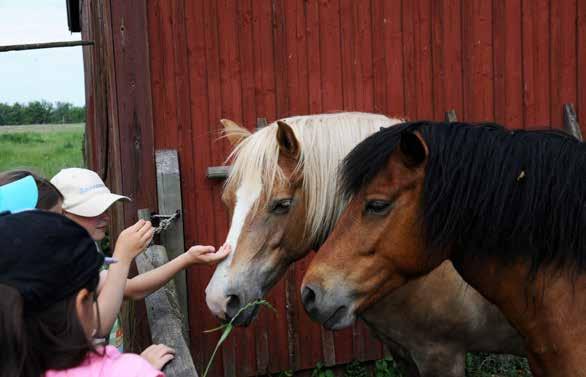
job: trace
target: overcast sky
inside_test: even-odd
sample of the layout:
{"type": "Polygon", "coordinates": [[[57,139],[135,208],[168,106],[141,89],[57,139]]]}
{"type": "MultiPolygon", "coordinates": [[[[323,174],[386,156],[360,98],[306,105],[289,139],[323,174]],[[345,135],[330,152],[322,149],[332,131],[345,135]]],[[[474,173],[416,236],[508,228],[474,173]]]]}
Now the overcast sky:
{"type": "MultiPolygon", "coordinates": [[[[0,103],[26,102],[43,99],[52,102],[60,101],[83,105],[85,101],[84,90],[82,47],[69,47],[37,50],[6,52],[0,52],[0,103]]],[[[0,0],[0,45],[77,40],[81,39],[81,33],[69,33],[67,21],[66,0],[0,0]]]]}

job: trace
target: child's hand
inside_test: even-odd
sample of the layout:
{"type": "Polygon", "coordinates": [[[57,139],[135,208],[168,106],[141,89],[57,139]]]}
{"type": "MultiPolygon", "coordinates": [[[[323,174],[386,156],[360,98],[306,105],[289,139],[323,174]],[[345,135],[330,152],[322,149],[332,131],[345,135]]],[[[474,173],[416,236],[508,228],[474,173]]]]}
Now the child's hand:
{"type": "Polygon", "coordinates": [[[116,243],[114,253],[114,257],[120,260],[130,262],[138,255],[145,250],[153,236],[154,230],[150,222],[141,219],[137,223],[122,231],[119,236],[116,243]]]}
{"type": "Polygon", "coordinates": [[[231,251],[230,245],[226,243],[216,251],[213,246],[203,246],[199,245],[191,247],[185,254],[186,258],[188,258],[188,265],[197,264],[214,264],[220,261],[226,257],[231,251]]]}
{"type": "Polygon", "coordinates": [[[170,361],[174,358],[175,350],[165,345],[161,344],[157,345],[153,344],[143,351],[140,356],[150,363],[156,369],[160,370],[170,361]]]}

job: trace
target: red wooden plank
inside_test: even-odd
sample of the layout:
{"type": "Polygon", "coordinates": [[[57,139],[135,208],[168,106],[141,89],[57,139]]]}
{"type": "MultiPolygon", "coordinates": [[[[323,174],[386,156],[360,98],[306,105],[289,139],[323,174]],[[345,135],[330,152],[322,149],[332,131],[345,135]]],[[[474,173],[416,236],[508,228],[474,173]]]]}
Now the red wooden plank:
{"type": "Polygon", "coordinates": [[[321,88],[323,105],[325,111],[338,111],[343,109],[342,69],[340,55],[340,5],[339,0],[324,0],[319,2],[319,45],[321,65],[321,88]]]}
{"type": "Polygon", "coordinates": [[[404,117],[407,113],[405,105],[406,101],[404,66],[405,52],[403,48],[403,22],[402,1],[383,1],[384,9],[384,46],[385,56],[386,78],[385,84],[387,88],[387,98],[386,113],[392,116],[404,117]]]}
{"type": "Polygon", "coordinates": [[[121,156],[123,168],[137,173],[132,175],[124,176],[123,183],[124,193],[134,199],[131,203],[125,203],[126,212],[125,221],[128,226],[135,221],[137,208],[156,208],[154,160],[151,158],[154,154],[153,126],[152,124],[150,78],[147,35],[143,32],[147,27],[146,5],[135,0],[122,3],[112,2],[112,14],[113,30],[117,31],[114,35],[114,44],[118,98],[121,145],[134,146],[130,148],[123,148],[121,156]]]}
{"type": "Polygon", "coordinates": [[[356,47],[356,57],[355,74],[357,75],[356,84],[356,101],[357,109],[361,111],[372,112],[374,107],[373,73],[372,30],[371,6],[370,2],[362,1],[364,2],[353,2],[353,7],[354,31],[356,47]]]}
{"type": "Polygon", "coordinates": [[[432,36],[433,82],[434,118],[439,120],[444,118],[444,112],[453,109],[459,114],[463,113],[462,80],[462,46],[461,42],[462,28],[462,20],[461,15],[462,7],[461,0],[443,0],[432,2],[432,36]]]}
{"type": "Polygon", "coordinates": [[[576,43],[576,0],[561,1],[563,2],[552,1],[550,6],[551,13],[550,17],[551,39],[550,57],[551,69],[550,83],[551,95],[550,123],[553,128],[561,129],[563,126],[563,109],[562,107],[564,103],[575,103],[576,99],[576,76],[577,72],[576,67],[577,60],[576,43]]]}
{"type": "Polygon", "coordinates": [[[511,128],[523,128],[523,101],[522,52],[521,0],[495,0],[494,9],[494,46],[493,50],[494,56],[494,104],[496,121],[511,128]]]}
{"type": "Polygon", "coordinates": [[[149,53],[151,68],[151,83],[153,111],[153,120],[155,135],[155,142],[156,148],[161,148],[160,143],[168,145],[165,141],[165,134],[163,125],[165,124],[164,107],[165,90],[164,85],[165,79],[163,70],[164,66],[163,59],[161,35],[162,22],[160,8],[161,5],[159,0],[148,3],[148,19],[149,53]]]}
{"type": "Polygon", "coordinates": [[[433,79],[431,49],[431,0],[422,0],[415,3],[414,33],[413,36],[415,44],[415,56],[416,60],[415,71],[416,82],[417,116],[422,119],[432,119],[434,114],[433,103],[433,79]]]}
{"type": "MultiPolygon", "coordinates": [[[[577,78],[577,88],[586,88],[586,1],[578,1],[577,4],[577,78]]],[[[583,135],[586,135],[586,94],[583,90],[579,90],[577,94],[577,110],[578,121],[580,124],[583,135]]]]}
{"type": "Polygon", "coordinates": [[[287,63],[287,89],[289,96],[287,115],[294,115],[307,114],[308,110],[308,95],[307,82],[308,74],[306,44],[306,29],[303,0],[285,1],[285,17],[288,21],[286,29],[286,42],[288,62],[287,63]]]}
{"type": "Polygon", "coordinates": [[[321,74],[320,43],[319,37],[320,33],[319,6],[317,2],[305,2],[306,23],[307,37],[307,58],[309,71],[308,74],[309,101],[309,113],[315,113],[322,112],[321,74]]]}
{"type": "Polygon", "coordinates": [[[416,79],[415,74],[415,67],[416,63],[415,54],[414,31],[414,20],[415,14],[413,2],[408,1],[403,3],[401,8],[402,16],[402,29],[403,27],[402,39],[404,59],[404,76],[405,84],[404,88],[405,98],[405,110],[408,117],[412,119],[417,117],[416,79]]]}
{"type": "Polygon", "coordinates": [[[268,0],[254,1],[253,12],[253,28],[255,48],[254,57],[254,62],[256,89],[256,106],[257,114],[261,114],[266,118],[272,120],[276,119],[274,77],[274,61],[272,31],[272,8],[271,4],[268,0]]]}
{"type": "MultiPolygon", "coordinates": [[[[277,118],[281,118],[288,115],[288,108],[289,94],[287,90],[287,83],[288,79],[287,75],[288,71],[287,67],[288,63],[286,29],[288,26],[288,21],[285,17],[284,5],[282,1],[273,1],[273,13],[272,17],[273,23],[273,32],[275,79],[276,107],[277,118]]],[[[291,20],[292,24],[295,21],[291,20]]]]}
{"type": "Polygon", "coordinates": [[[372,0],[371,12],[372,46],[373,85],[373,112],[378,113],[387,113],[387,72],[385,62],[386,51],[385,50],[385,33],[388,22],[385,17],[384,6],[385,2],[381,0],[372,0]]]}
{"type": "Polygon", "coordinates": [[[242,126],[248,127],[253,131],[256,120],[255,101],[254,62],[254,53],[255,47],[253,39],[252,10],[253,4],[252,0],[238,1],[239,11],[238,9],[240,23],[239,27],[238,38],[239,49],[241,69],[241,90],[242,112],[242,126]]]}
{"type": "Polygon", "coordinates": [[[464,100],[464,106],[462,118],[468,121],[494,120],[493,70],[492,43],[492,3],[480,0],[463,1],[462,23],[463,39],[463,54],[464,88],[463,92],[464,100]]]}
{"type": "Polygon", "coordinates": [[[525,127],[540,127],[549,128],[550,116],[550,87],[549,77],[550,73],[549,54],[550,41],[549,28],[549,2],[545,0],[536,0],[528,2],[523,2],[522,16],[523,32],[523,63],[524,95],[524,121],[525,127]]]}
{"type": "Polygon", "coordinates": [[[163,68],[163,73],[164,77],[163,84],[164,91],[163,98],[163,109],[158,109],[164,113],[164,119],[162,124],[157,124],[155,128],[157,133],[157,137],[161,139],[157,146],[160,148],[165,148],[176,147],[179,140],[177,122],[177,93],[176,82],[175,51],[175,40],[178,36],[173,29],[178,20],[174,19],[173,15],[174,1],[164,1],[160,3],[160,26],[157,32],[160,33],[161,47],[160,51],[163,68]]]}
{"type": "Polygon", "coordinates": [[[356,90],[356,61],[354,25],[353,8],[354,1],[350,0],[340,0],[340,22],[342,71],[343,93],[343,105],[345,110],[357,110],[356,99],[357,95],[356,90]]]}

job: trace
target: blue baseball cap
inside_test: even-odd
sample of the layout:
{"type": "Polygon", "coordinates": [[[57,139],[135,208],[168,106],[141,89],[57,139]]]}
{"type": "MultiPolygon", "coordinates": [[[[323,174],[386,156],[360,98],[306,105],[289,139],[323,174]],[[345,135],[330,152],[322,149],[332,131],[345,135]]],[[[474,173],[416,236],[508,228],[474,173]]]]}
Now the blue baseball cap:
{"type": "Polygon", "coordinates": [[[17,213],[26,210],[34,209],[36,207],[38,200],[38,188],[36,183],[34,177],[30,175],[16,181],[0,186],[0,213],[4,212],[17,213]]]}

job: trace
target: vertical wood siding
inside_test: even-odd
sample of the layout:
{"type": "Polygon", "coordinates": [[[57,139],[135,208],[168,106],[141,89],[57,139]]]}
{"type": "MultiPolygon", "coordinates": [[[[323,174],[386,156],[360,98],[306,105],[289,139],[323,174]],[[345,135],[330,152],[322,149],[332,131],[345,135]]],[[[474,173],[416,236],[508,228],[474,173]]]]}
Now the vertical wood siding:
{"type": "MultiPolygon", "coordinates": [[[[222,182],[206,179],[206,167],[222,164],[231,149],[225,140],[219,140],[220,118],[229,118],[253,130],[258,116],[272,120],[291,115],[348,110],[376,112],[413,119],[443,119],[446,110],[455,109],[459,119],[469,121],[497,121],[511,128],[545,127],[562,128],[562,103],[574,103],[586,135],[586,58],[586,1],[580,0],[241,0],[162,0],[119,2],[97,0],[84,2],[84,37],[96,39],[103,48],[98,54],[84,47],[90,166],[105,173],[105,158],[110,157],[108,177],[118,189],[137,198],[139,204],[155,205],[153,149],[174,148],[180,152],[186,245],[223,243],[229,222],[220,200],[222,182]]],[[[331,364],[378,358],[384,354],[381,344],[370,338],[363,324],[335,334],[322,329],[305,315],[298,296],[298,287],[311,255],[292,268],[268,297],[280,315],[264,312],[249,329],[238,329],[226,343],[214,366],[213,376],[246,376],[286,369],[310,369],[319,361],[331,364]]],[[[220,335],[202,333],[218,324],[205,306],[204,291],[213,271],[212,267],[194,267],[189,271],[191,348],[197,367],[202,370],[220,335]]],[[[117,217],[129,224],[135,209],[132,204],[117,217]]]]}

